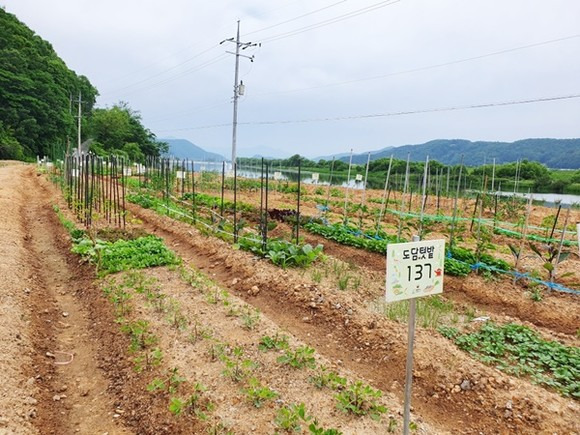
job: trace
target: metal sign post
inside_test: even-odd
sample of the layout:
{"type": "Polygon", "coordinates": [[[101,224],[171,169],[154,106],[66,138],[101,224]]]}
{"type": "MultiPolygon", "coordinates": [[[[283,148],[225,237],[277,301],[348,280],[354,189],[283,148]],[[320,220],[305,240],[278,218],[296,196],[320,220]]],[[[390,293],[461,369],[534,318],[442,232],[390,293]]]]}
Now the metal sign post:
{"type": "Polygon", "coordinates": [[[408,349],[407,353],[404,410],[404,427],[403,431],[405,435],[409,434],[412,387],[413,353],[416,317],[416,298],[443,293],[443,281],[445,250],[445,240],[436,240],[420,241],[420,236],[413,236],[413,241],[408,243],[388,244],[387,249],[388,256],[386,278],[386,291],[385,298],[387,303],[410,299],[408,334],[408,349]]]}

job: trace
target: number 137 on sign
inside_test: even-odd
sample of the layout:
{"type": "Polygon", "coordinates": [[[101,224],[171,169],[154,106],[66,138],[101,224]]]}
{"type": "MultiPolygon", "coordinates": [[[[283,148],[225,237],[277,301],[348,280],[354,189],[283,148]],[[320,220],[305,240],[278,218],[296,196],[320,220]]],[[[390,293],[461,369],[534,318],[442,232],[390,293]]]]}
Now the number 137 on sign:
{"type": "Polygon", "coordinates": [[[386,302],[390,302],[442,293],[443,289],[443,280],[445,251],[445,240],[429,240],[408,243],[390,244],[387,247],[386,298],[386,302]]]}

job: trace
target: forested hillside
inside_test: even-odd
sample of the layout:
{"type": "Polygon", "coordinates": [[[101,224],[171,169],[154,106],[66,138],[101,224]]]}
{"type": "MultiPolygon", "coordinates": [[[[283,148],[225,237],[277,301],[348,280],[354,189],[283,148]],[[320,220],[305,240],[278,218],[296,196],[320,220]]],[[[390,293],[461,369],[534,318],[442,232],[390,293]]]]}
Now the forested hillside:
{"type": "Polygon", "coordinates": [[[78,75],[67,67],[55,52],[50,43],[44,40],[11,14],[0,7],[0,158],[20,159],[49,153],[50,148],[57,144],[65,145],[67,135],[76,136],[76,122],[71,109],[70,98],[82,93],[83,111],[90,111],[94,105],[97,92],[86,77],[78,75]]]}
{"type": "MultiPolygon", "coordinates": [[[[580,167],[580,139],[558,139],[540,138],[538,139],[525,139],[510,143],[504,142],[471,141],[458,139],[454,140],[434,140],[418,145],[408,145],[371,152],[371,160],[389,157],[392,153],[396,159],[406,159],[408,153],[413,161],[424,161],[427,155],[445,164],[458,164],[463,153],[465,165],[473,166],[482,165],[485,161],[490,162],[494,157],[498,164],[513,162],[524,159],[539,162],[551,168],[576,169],[580,167]]],[[[366,163],[367,153],[353,155],[353,163],[366,163]]],[[[348,162],[350,156],[342,156],[340,160],[348,162]]]]}

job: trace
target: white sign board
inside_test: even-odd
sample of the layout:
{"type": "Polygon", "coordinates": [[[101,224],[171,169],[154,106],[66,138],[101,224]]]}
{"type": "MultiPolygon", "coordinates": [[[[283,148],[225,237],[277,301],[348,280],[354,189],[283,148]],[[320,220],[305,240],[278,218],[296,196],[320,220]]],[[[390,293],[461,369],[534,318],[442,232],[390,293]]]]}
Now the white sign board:
{"type": "Polygon", "coordinates": [[[387,245],[386,297],[386,302],[391,302],[437,294],[443,292],[443,282],[445,251],[445,240],[427,240],[415,242],[392,244],[387,245]]]}
{"type": "Polygon", "coordinates": [[[279,181],[277,180],[281,180],[282,176],[282,173],[278,171],[275,171],[274,174],[274,180],[279,181]]]}
{"type": "Polygon", "coordinates": [[[176,170],[176,179],[184,179],[185,177],[185,172],[183,171],[178,170],[177,172],[176,170]]]}
{"type": "Polygon", "coordinates": [[[124,168],[123,171],[123,175],[126,176],[132,176],[132,172],[131,168],[124,168]]]}
{"type": "Polygon", "coordinates": [[[318,180],[319,182],[319,173],[312,173],[312,180],[317,182],[318,180]]]}
{"type": "Polygon", "coordinates": [[[358,182],[362,181],[363,179],[363,178],[362,174],[356,174],[355,180],[358,182]]]}

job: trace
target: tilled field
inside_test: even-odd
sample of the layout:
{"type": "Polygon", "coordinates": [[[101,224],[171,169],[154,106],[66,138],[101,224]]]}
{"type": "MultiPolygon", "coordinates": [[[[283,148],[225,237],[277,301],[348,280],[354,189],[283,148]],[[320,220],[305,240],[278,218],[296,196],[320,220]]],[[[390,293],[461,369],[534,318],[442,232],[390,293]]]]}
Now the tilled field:
{"type": "MultiPolygon", "coordinates": [[[[59,193],[31,167],[13,165],[0,168],[0,233],[3,241],[0,268],[4,277],[0,301],[4,315],[0,319],[3,352],[0,364],[4,394],[0,398],[0,433],[229,433],[284,433],[278,410],[302,402],[310,419],[300,420],[303,431],[316,421],[316,427],[355,434],[400,432],[406,348],[406,325],[384,316],[376,306],[384,291],[384,257],[306,235],[307,241],[324,243],[327,259],[306,269],[282,269],[211,236],[202,235],[195,227],[129,204],[131,227],[159,236],[182,260],[181,265],[119,273],[96,280],[94,270],[70,252],[70,241],[51,206],[65,208],[59,193]],[[337,406],[337,397],[347,388],[327,379],[329,373],[351,385],[359,381],[383,393],[375,405],[388,408],[379,421],[342,412],[337,406]],[[132,336],[118,326],[121,316],[125,325],[145,325],[152,342],[136,351],[132,336]],[[299,368],[283,362],[287,351],[312,348],[315,352],[299,368]],[[340,291],[335,280],[336,270],[348,270],[358,284],[340,291]],[[193,397],[193,391],[198,400],[177,416],[169,410],[176,398],[193,397]],[[264,337],[286,340],[287,344],[264,349],[264,337]],[[110,295],[124,295],[122,304],[110,295]]],[[[530,382],[529,378],[510,376],[469,356],[434,329],[419,326],[416,339],[412,420],[416,433],[579,433],[579,402],[530,382]]],[[[446,278],[445,296],[459,312],[460,322],[471,323],[463,314],[467,309],[500,323],[512,321],[533,326],[545,337],[578,347],[579,304],[576,296],[548,293],[541,302],[533,302],[520,287],[505,279],[490,281],[472,274],[467,278],[446,278]]]]}

